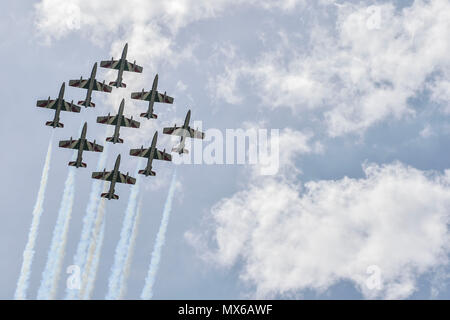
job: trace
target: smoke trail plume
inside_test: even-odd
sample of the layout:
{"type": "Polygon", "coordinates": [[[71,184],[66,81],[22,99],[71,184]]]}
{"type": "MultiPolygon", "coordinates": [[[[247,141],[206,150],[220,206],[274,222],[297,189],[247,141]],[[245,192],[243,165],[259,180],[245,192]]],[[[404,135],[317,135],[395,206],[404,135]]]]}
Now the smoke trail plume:
{"type": "MultiPolygon", "coordinates": [[[[113,267],[112,267],[108,285],[108,291],[106,297],[108,300],[118,299],[119,295],[120,280],[124,269],[126,257],[128,250],[131,233],[136,212],[136,202],[139,191],[140,180],[138,177],[136,184],[132,186],[123,222],[119,241],[116,247],[113,267]]],[[[142,163],[142,160],[139,160],[135,175],[137,172],[142,163]]]]}
{"type": "MultiPolygon", "coordinates": [[[[85,300],[91,298],[92,292],[94,288],[102,246],[104,237],[105,221],[104,219],[106,203],[106,199],[101,197],[99,204],[92,234],[90,241],[89,246],[85,267],[83,273],[83,277],[82,284],[79,297],[85,300]]],[[[103,188],[103,192],[106,192],[108,184],[104,183],[103,188]]]]}
{"type": "Polygon", "coordinates": [[[151,260],[147,276],[145,282],[143,290],[141,294],[141,299],[148,300],[152,298],[153,294],[153,287],[160,262],[162,249],[164,245],[165,241],[165,237],[167,229],[170,216],[173,198],[174,193],[176,185],[176,169],[175,169],[170,186],[168,194],[164,208],[162,220],[160,226],[152,253],[151,260]]]}
{"type": "MultiPolygon", "coordinates": [[[[99,180],[93,180],[88,204],[86,209],[86,213],[83,219],[83,225],[80,238],[75,255],[74,256],[73,264],[79,267],[83,276],[85,276],[86,255],[88,251],[88,248],[92,241],[94,229],[94,223],[98,214],[98,207],[101,200],[99,196],[101,192],[103,182],[99,180]]],[[[99,158],[96,171],[101,171],[105,166],[107,158],[108,144],[106,144],[104,149],[99,158]]],[[[66,288],[66,299],[80,299],[80,290],[66,288]]]]}
{"type": "Polygon", "coordinates": [[[134,250],[138,233],[139,226],[142,212],[142,197],[139,202],[137,212],[134,221],[130,241],[128,248],[127,257],[126,255],[125,265],[123,273],[120,284],[119,296],[117,297],[120,299],[124,299],[126,293],[127,287],[126,282],[128,278],[130,270],[134,252],[134,250]]]}
{"type": "Polygon", "coordinates": [[[15,299],[25,299],[29,283],[29,279],[34,255],[34,249],[41,217],[43,210],[43,206],[48,178],[48,172],[49,174],[51,156],[53,137],[53,132],[49,142],[43,169],[37,198],[32,213],[32,220],[28,236],[28,239],[23,254],[23,260],[19,277],[15,293],[15,299]]]}
{"type": "Polygon", "coordinates": [[[75,168],[70,167],[66,181],[63,195],[51,243],[45,268],[42,274],[42,278],[37,297],[39,299],[55,299],[56,297],[58,282],[60,275],[65,251],[65,247],[67,240],[67,236],[72,210],[74,197],[75,183],[75,168]]]}
{"type": "Polygon", "coordinates": [[[81,299],[87,300],[91,299],[93,291],[99,265],[102,246],[103,244],[105,228],[105,222],[103,221],[101,228],[98,234],[95,239],[95,245],[92,246],[93,250],[92,260],[89,261],[90,266],[88,270],[87,269],[88,275],[88,279],[81,299]]]}

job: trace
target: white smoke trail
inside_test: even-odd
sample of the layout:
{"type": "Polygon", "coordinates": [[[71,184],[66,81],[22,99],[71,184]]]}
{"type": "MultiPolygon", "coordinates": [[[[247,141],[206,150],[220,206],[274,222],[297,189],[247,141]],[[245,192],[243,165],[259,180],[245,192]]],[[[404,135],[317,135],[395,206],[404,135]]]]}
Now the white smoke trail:
{"type": "Polygon", "coordinates": [[[174,193],[176,185],[176,169],[175,169],[170,186],[168,194],[164,208],[162,220],[160,226],[152,253],[151,260],[147,276],[145,282],[143,290],[141,294],[141,299],[148,300],[153,297],[153,287],[160,262],[162,249],[164,245],[165,241],[165,237],[167,229],[170,216],[173,198],[174,193]]]}
{"type": "MultiPolygon", "coordinates": [[[[99,180],[93,180],[88,204],[86,209],[86,213],[83,219],[83,225],[80,238],[75,255],[74,256],[73,264],[79,267],[83,276],[85,276],[86,255],[88,251],[88,247],[92,241],[94,222],[98,213],[98,208],[101,198],[99,196],[101,192],[103,182],[99,180]]],[[[99,158],[97,165],[97,171],[101,171],[105,166],[107,158],[108,144],[106,144],[102,153],[99,158]]],[[[67,287],[66,290],[66,295],[65,299],[69,299],[71,300],[80,298],[80,290],[76,289],[71,289],[67,287]]]]}
{"type": "Polygon", "coordinates": [[[87,300],[91,298],[93,291],[99,265],[102,246],[103,244],[105,228],[105,223],[103,220],[99,233],[96,238],[95,245],[92,246],[95,248],[92,260],[89,262],[90,266],[87,271],[89,272],[88,276],[88,280],[85,287],[83,294],[82,299],[87,300]]]}
{"type": "Polygon", "coordinates": [[[64,191],[52,239],[45,268],[42,274],[42,278],[37,297],[39,299],[55,299],[64,256],[67,237],[72,210],[74,197],[75,177],[76,169],[70,166],[68,175],[66,179],[64,191]]]}
{"type": "MultiPolygon", "coordinates": [[[[99,261],[100,257],[101,249],[103,243],[105,223],[104,219],[106,203],[106,199],[101,197],[99,204],[92,234],[90,241],[89,246],[85,267],[83,271],[83,277],[82,284],[79,296],[82,299],[90,299],[94,286],[96,278],[99,261]]],[[[104,183],[103,192],[106,192],[108,184],[104,183]]]]}
{"type": "Polygon", "coordinates": [[[127,257],[126,255],[125,265],[123,273],[120,284],[120,289],[118,299],[124,299],[126,293],[127,287],[126,282],[128,278],[134,253],[134,250],[138,233],[139,226],[142,213],[142,197],[139,202],[137,212],[134,221],[130,241],[128,248],[127,257]]]}
{"type": "MultiPolygon", "coordinates": [[[[116,247],[113,267],[112,267],[108,285],[108,291],[105,298],[109,300],[118,299],[119,293],[120,280],[123,272],[130,239],[131,233],[136,212],[136,201],[139,191],[140,180],[138,177],[136,184],[132,186],[123,222],[119,241],[116,247]]],[[[139,160],[135,175],[137,173],[138,169],[142,164],[142,160],[139,160]]]]}
{"type": "Polygon", "coordinates": [[[48,147],[43,169],[37,198],[32,213],[32,220],[27,242],[23,254],[23,260],[19,277],[15,293],[15,299],[26,299],[26,293],[28,288],[31,271],[32,262],[33,262],[35,244],[38,233],[38,229],[40,222],[40,218],[42,214],[46,188],[47,184],[50,165],[52,147],[53,137],[53,131],[48,146],[48,147]]]}

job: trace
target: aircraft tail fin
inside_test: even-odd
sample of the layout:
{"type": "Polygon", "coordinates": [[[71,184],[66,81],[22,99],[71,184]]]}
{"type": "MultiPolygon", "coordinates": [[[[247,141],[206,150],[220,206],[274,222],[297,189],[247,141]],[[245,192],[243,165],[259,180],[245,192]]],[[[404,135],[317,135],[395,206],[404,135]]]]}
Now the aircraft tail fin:
{"type": "Polygon", "coordinates": [[[143,170],[139,170],[138,173],[141,174],[148,176],[148,175],[153,176],[157,175],[156,174],[155,172],[150,170],[149,174],[146,174],[146,170],[145,169],[143,170]]]}
{"type": "Polygon", "coordinates": [[[72,161],[68,163],[69,166],[79,167],[86,168],[87,166],[87,164],[83,162],[80,162],[82,163],[78,166],[77,166],[77,162],[76,161],[72,161]]]}
{"type": "Polygon", "coordinates": [[[85,106],[86,107],[95,107],[95,103],[91,102],[90,102],[88,105],[86,101],[78,101],[78,104],[81,105],[85,106]]]}
{"type": "Polygon", "coordinates": [[[48,126],[50,126],[54,128],[58,127],[59,128],[63,128],[64,126],[64,124],[59,122],[51,121],[49,121],[45,123],[48,126]]]}
{"type": "Polygon", "coordinates": [[[118,143],[123,143],[123,139],[119,138],[118,137],[116,141],[114,138],[115,137],[107,137],[106,140],[107,142],[118,143]]]}
{"type": "Polygon", "coordinates": [[[112,86],[126,88],[126,84],[122,82],[122,84],[121,82],[119,86],[118,83],[116,81],[112,81],[108,84],[112,86]]]}
{"type": "Polygon", "coordinates": [[[140,116],[143,117],[147,118],[148,119],[157,119],[157,115],[152,113],[153,114],[149,114],[148,112],[144,113],[141,113],[140,116]]]}
{"type": "Polygon", "coordinates": [[[119,196],[115,194],[112,194],[110,197],[110,193],[102,193],[101,196],[102,198],[113,199],[117,199],[115,200],[119,199],[119,196]]]}
{"type": "Polygon", "coordinates": [[[180,154],[184,153],[187,154],[190,152],[188,150],[181,147],[174,147],[173,149],[172,147],[172,152],[176,152],[180,154]]]}

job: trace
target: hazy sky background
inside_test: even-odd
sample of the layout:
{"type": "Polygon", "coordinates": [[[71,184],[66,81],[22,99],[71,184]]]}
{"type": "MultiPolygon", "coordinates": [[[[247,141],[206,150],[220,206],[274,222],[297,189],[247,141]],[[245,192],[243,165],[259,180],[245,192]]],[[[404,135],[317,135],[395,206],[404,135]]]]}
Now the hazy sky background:
{"type": "MultiPolygon", "coordinates": [[[[124,145],[110,145],[106,169],[111,170],[118,153],[122,154],[121,171],[134,175],[138,160],[128,155],[129,150],[149,143],[156,128],[159,132],[158,148],[170,150],[175,143],[161,132],[166,125],[181,124],[188,109],[192,110],[191,120],[202,120],[203,129],[267,128],[280,130],[280,170],[276,176],[259,176],[255,167],[246,165],[179,165],[178,183],[162,259],[154,289],[155,299],[312,298],[450,298],[448,283],[450,173],[448,169],[450,128],[447,119],[450,108],[450,2],[446,0],[422,1],[311,1],[301,0],[257,1],[223,0],[120,1],[5,1],[0,16],[0,53],[3,63],[0,89],[3,108],[1,131],[3,148],[0,196],[3,212],[0,227],[0,298],[13,299],[49,139],[54,130],[54,143],[50,173],[28,293],[30,300],[36,297],[64,187],[72,151],[57,147],[57,141],[78,137],[81,123],[88,121],[88,138],[106,146],[106,127],[95,123],[96,116],[114,113],[125,96],[125,114],[141,122],[141,129],[121,128],[124,145]],[[62,130],[43,125],[53,118],[55,112],[35,107],[37,99],[56,98],[62,82],[89,76],[94,62],[120,57],[124,43],[128,42],[128,59],[144,67],[143,74],[123,73],[127,89],[113,89],[113,94],[92,93],[96,108],[82,109],[80,114],[61,112],[62,130]],[[129,99],[130,92],[150,89],[155,73],[159,73],[159,89],[176,98],[173,105],[155,104],[156,121],[137,117],[148,104],[129,99]],[[367,267],[375,265],[381,270],[382,288],[375,291],[366,287],[367,267]]],[[[155,177],[140,177],[143,211],[126,297],[134,300],[140,297],[175,164],[159,161],[154,164],[155,177]]],[[[131,187],[117,184],[120,201],[107,201],[105,238],[93,297],[103,300],[131,187]]],[[[91,173],[96,167],[99,155],[85,152],[82,157],[89,167],[76,169],[75,200],[58,297],[64,298],[66,267],[72,264],[92,183],[91,173]]],[[[83,100],[87,91],[66,86],[65,100],[83,100]]],[[[115,81],[116,73],[98,67],[97,80],[115,81]]]]}

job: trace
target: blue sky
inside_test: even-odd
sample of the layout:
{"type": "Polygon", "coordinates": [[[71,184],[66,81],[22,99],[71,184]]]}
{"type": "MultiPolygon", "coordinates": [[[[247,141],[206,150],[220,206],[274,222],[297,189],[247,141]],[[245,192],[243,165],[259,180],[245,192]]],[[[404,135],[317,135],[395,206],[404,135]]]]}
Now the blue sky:
{"type": "MultiPolygon", "coordinates": [[[[313,1],[290,0],[254,2],[173,0],[164,3],[144,1],[98,3],[81,0],[61,2],[46,0],[21,2],[5,1],[1,19],[0,54],[4,63],[0,89],[4,108],[1,129],[5,151],[1,161],[3,182],[0,192],[4,210],[0,227],[1,279],[0,298],[13,299],[51,131],[44,123],[54,117],[51,111],[35,108],[36,100],[56,96],[62,82],[89,76],[93,63],[119,57],[125,41],[129,43],[128,58],[144,67],[143,74],[124,74],[127,89],[115,89],[111,95],[94,93],[95,109],[83,109],[80,114],[62,113],[63,129],[54,129],[54,144],[44,206],[39,228],[27,297],[35,300],[63,193],[72,151],[57,148],[57,141],[77,136],[81,123],[88,121],[88,138],[105,146],[105,127],[95,123],[95,117],[116,111],[123,96],[126,100],[125,114],[137,117],[147,106],[128,98],[131,91],[149,90],[155,73],[159,74],[159,88],[175,98],[174,105],[155,105],[158,120],[141,119],[141,129],[121,129],[124,145],[109,145],[106,169],[111,169],[117,154],[122,154],[121,170],[134,174],[138,161],[128,156],[128,149],[148,144],[156,128],[159,132],[158,147],[170,150],[175,142],[161,133],[163,127],[182,122],[187,110],[192,109],[192,120],[202,120],[203,129],[259,128],[280,130],[280,169],[275,176],[260,176],[252,165],[178,165],[178,181],[154,291],[155,299],[312,298],[352,299],[375,298],[449,298],[448,277],[450,186],[448,159],[450,79],[449,1],[313,1]],[[381,270],[382,288],[374,290],[367,287],[367,267],[375,265],[381,270]]],[[[140,177],[143,209],[125,298],[140,298],[175,164],[155,163],[156,177],[140,177]]],[[[104,299],[131,187],[122,185],[115,188],[121,199],[105,203],[105,233],[93,298],[104,299]]],[[[73,264],[92,183],[90,175],[97,165],[98,154],[83,154],[88,167],[76,170],[75,196],[57,298],[64,298],[67,266],[73,264]]],[[[83,100],[86,91],[66,86],[66,100],[83,100]]],[[[97,80],[115,81],[115,74],[99,67],[97,80]]]]}

